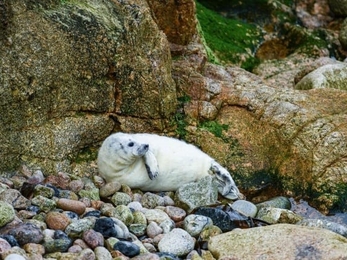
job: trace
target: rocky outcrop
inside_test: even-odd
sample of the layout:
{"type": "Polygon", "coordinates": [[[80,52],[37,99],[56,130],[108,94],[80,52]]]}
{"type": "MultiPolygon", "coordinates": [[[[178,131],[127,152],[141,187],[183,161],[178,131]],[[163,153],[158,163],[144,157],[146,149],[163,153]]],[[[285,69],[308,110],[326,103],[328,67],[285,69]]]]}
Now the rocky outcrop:
{"type": "Polygon", "coordinates": [[[125,131],[163,131],[168,124],[169,116],[175,111],[176,97],[175,86],[171,76],[171,62],[168,44],[165,36],[158,28],[151,16],[148,6],[142,1],[130,1],[126,3],[115,1],[106,1],[68,2],[56,0],[46,1],[1,1],[0,8],[1,17],[0,26],[0,78],[1,92],[0,144],[1,170],[12,169],[18,166],[23,161],[29,164],[44,167],[46,173],[55,173],[60,170],[70,171],[72,162],[84,148],[90,147],[102,140],[116,127],[125,131]],[[114,115],[112,120],[110,114],[114,115]]]}

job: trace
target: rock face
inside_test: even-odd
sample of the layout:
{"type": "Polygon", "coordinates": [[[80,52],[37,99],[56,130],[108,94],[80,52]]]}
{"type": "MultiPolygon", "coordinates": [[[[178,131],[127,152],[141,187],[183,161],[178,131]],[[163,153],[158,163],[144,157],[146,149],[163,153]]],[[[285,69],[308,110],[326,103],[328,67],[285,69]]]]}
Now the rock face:
{"type": "Polygon", "coordinates": [[[146,126],[136,118],[147,118],[147,128],[163,130],[168,117],[175,109],[176,97],[174,84],[170,74],[171,67],[168,43],[163,33],[159,31],[150,14],[148,6],[142,1],[132,1],[125,3],[114,1],[63,2],[58,0],[36,2],[28,0],[7,2],[1,5],[0,12],[7,15],[1,15],[0,40],[0,86],[2,114],[0,121],[0,155],[2,159],[1,170],[17,167],[22,160],[42,166],[51,173],[61,170],[68,170],[72,159],[82,148],[90,146],[104,139],[115,126],[114,121],[108,117],[108,113],[116,113],[117,122],[127,122],[122,125],[123,130],[145,130],[146,126]]]}
{"type": "Polygon", "coordinates": [[[208,248],[216,259],[307,259],[343,259],[347,257],[346,249],[347,243],[347,239],[337,234],[327,230],[315,228],[311,228],[285,224],[278,224],[265,227],[248,229],[243,230],[239,229],[213,237],[209,241],[208,248]]]}
{"type": "MultiPolygon", "coordinates": [[[[346,195],[346,161],[347,145],[346,104],[347,92],[336,89],[313,89],[306,91],[293,90],[294,85],[308,73],[316,69],[314,55],[308,58],[309,67],[298,66],[298,57],[294,52],[292,57],[278,63],[277,70],[264,70],[270,63],[257,67],[258,76],[237,67],[224,67],[207,62],[207,52],[196,30],[195,5],[193,0],[167,1],[165,5],[155,1],[66,1],[54,0],[46,1],[15,1],[0,1],[0,104],[2,113],[0,119],[0,172],[13,171],[23,162],[30,166],[41,168],[46,175],[63,171],[82,175],[97,174],[97,169],[93,163],[99,143],[113,131],[136,132],[158,132],[172,135],[175,126],[186,140],[197,145],[230,170],[238,185],[260,173],[274,172],[285,190],[309,192],[317,197],[317,201],[323,211],[332,206],[346,195]],[[170,51],[175,55],[175,59],[171,59],[170,51]]],[[[324,56],[325,51],[319,51],[319,55],[324,56]]],[[[97,198],[97,194],[85,196],[97,198]]]]}

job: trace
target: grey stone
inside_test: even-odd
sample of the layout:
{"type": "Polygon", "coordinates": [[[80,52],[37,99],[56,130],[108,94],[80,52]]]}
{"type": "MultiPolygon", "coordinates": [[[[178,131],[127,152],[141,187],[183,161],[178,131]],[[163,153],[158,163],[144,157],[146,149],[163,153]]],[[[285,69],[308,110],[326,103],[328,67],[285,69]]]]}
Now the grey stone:
{"type": "Polygon", "coordinates": [[[193,238],[184,230],[183,229],[175,228],[170,232],[164,235],[164,236],[160,241],[158,245],[158,248],[160,252],[164,252],[169,253],[180,256],[183,256],[187,254],[193,250],[195,242],[193,238]]]}
{"type": "Polygon", "coordinates": [[[298,222],[304,218],[301,216],[289,210],[277,208],[267,207],[264,207],[260,208],[256,216],[256,218],[262,220],[271,224],[281,223],[294,224],[298,222]]]}
{"type": "Polygon", "coordinates": [[[208,217],[200,215],[196,215],[192,214],[190,215],[189,215],[184,219],[183,226],[186,231],[193,237],[197,237],[204,229],[209,227],[213,225],[213,224],[212,220],[208,217]]]}
{"type": "Polygon", "coordinates": [[[185,184],[180,187],[177,191],[175,197],[176,204],[189,212],[196,208],[200,206],[209,205],[215,204],[217,202],[218,194],[218,190],[216,184],[211,176],[206,176],[196,182],[185,184]]]}
{"type": "Polygon", "coordinates": [[[244,200],[238,200],[231,204],[231,208],[236,211],[237,211],[245,216],[251,217],[255,217],[257,213],[258,210],[256,206],[252,203],[248,201],[244,200]]]}

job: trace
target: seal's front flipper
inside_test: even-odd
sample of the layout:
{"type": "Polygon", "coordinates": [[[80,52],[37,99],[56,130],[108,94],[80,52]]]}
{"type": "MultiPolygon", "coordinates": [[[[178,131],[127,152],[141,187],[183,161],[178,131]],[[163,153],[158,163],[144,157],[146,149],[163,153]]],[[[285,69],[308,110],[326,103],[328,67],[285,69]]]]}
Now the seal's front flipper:
{"type": "Polygon", "coordinates": [[[156,178],[159,173],[159,169],[157,160],[154,154],[153,154],[149,149],[143,157],[144,157],[145,166],[149,177],[152,181],[155,177],[156,178]]]}

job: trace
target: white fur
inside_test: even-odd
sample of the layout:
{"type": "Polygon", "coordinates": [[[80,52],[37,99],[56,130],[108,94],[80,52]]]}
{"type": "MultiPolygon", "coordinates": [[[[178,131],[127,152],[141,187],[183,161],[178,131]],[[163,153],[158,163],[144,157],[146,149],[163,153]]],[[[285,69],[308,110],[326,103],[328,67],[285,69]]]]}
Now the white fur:
{"type": "Polygon", "coordinates": [[[175,191],[182,185],[186,183],[193,182],[214,172],[219,184],[219,192],[224,196],[228,198],[235,199],[239,197],[239,192],[229,173],[209,156],[194,146],[173,138],[151,134],[134,134],[116,133],[105,139],[99,151],[98,158],[98,165],[100,174],[107,182],[116,181],[127,185],[133,188],[138,188],[145,191],[175,191]]]}

